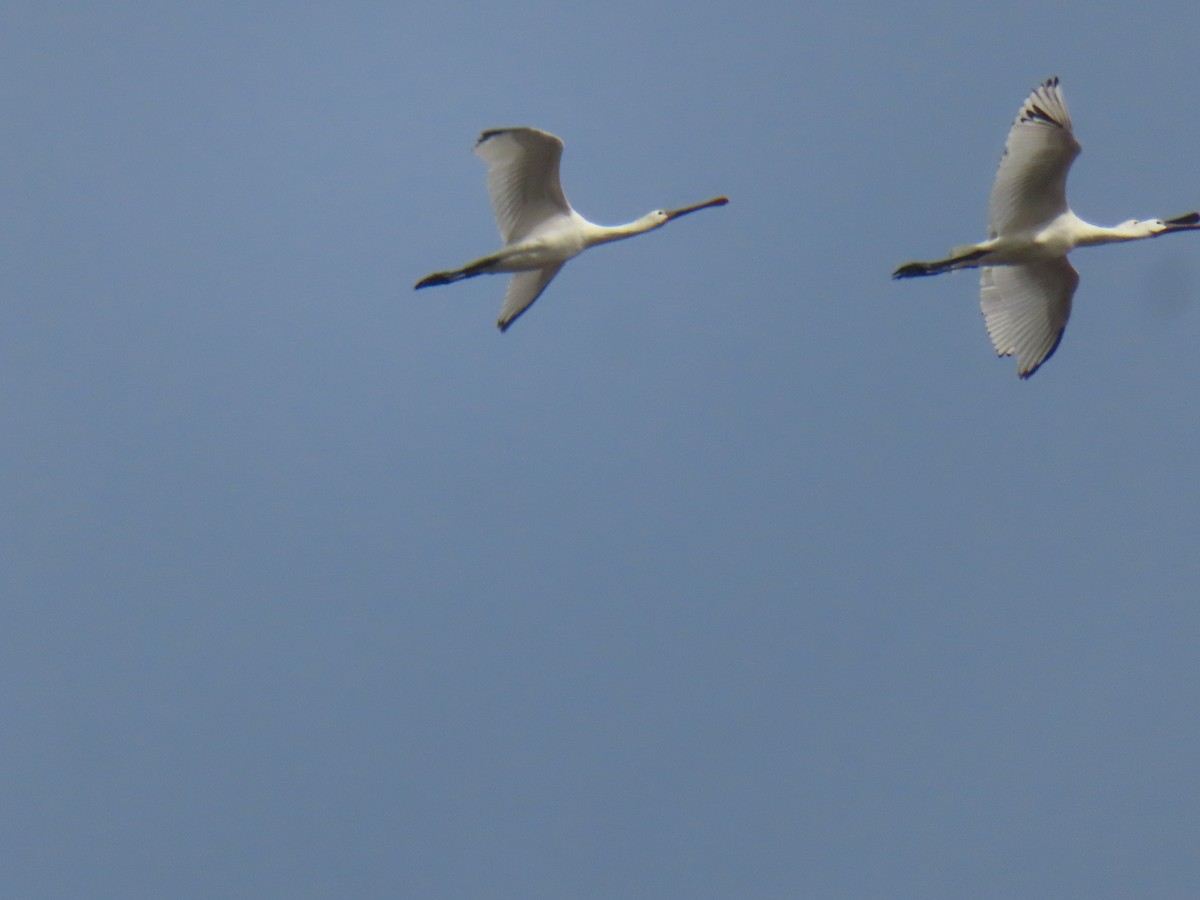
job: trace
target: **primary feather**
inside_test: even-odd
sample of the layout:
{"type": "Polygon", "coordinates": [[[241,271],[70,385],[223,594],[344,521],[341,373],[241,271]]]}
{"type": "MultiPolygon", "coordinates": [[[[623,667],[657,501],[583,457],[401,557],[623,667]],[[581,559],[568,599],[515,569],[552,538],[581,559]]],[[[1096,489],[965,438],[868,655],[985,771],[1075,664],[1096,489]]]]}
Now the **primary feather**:
{"type": "Polygon", "coordinates": [[[989,201],[989,236],[993,237],[1042,225],[1067,210],[1066,179],[1071,165],[1082,149],[1073,134],[1071,122],[1058,80],[1055,76],[1033,91],[1022,106],[1006,140],[1005,151],[996,174],[989,201]]]}
{"type": "Polygon", "coordinates": [[[546,222],[559,216],[570,216],[572,210],[562,190],[559,172],[563,143],[556,135],[530,127],[518,127],[484,131],[476,144],[475,152],[488,166],[487,181],[490,198],[499,231],[506,244],[511,244],[525,239],[546,222]]]}

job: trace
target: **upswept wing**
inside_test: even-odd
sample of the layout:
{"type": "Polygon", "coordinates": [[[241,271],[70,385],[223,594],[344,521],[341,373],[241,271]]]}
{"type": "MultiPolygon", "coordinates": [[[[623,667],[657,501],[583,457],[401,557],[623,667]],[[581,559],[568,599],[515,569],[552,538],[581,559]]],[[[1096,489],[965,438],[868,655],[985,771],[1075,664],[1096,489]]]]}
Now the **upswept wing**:
{"type": "Polygon", "coordinates": [[[504,303],[497,324],[503,333],[520,315],[534,303],[563,266],[563,262],[539,269],[523,271],[514,274],[507,288],[504,303]]]}
{"type": "Polygon", "coordinates": [[[990,338],[997,354],[1001,356],[1016,355],[1019,377],[1028,378],[1054,353],[1060,342],[1070,314],[1073,295],[1078,285],[1079,275],[1065,257],[1020,265],[981,268],[981,307],[990,338]]]}
{"type": "Polygon", "coordinates": [[[475,153],[488,164],[487,183],[497,225],[505,242],[509,244],[522,240],[547,219],[572,213],[560,183],[559,168],[564,143],[556,136],[534,128],[520,127],[484,131],[476,144],[475,153]]]}
{"type": "Polygon", "coordinates": [[[1071,122],[1057,78],[1049,79],[1032,92],[1023,105],[1009,133],[990,197],[989,210],[989,232],[992,237],[1018,232],[1045,224],[1067,210],[1066,183],[1070,167],[1081,149],[1073,134],[1071,122]]]}

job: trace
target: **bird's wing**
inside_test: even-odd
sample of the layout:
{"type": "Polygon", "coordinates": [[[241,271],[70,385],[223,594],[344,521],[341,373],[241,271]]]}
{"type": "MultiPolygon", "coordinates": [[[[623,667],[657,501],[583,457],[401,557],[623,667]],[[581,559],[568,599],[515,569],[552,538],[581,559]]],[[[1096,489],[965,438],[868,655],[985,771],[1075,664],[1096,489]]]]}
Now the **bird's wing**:
{"type": "Polygon", "coordinates": [[[1019,377],[1028,378],[1055,352],[1064,332],[1071,310],[1072,299],[1080,277],[1065,256],[1055,259],[1019,265],[981,268],[981,306],[989,336],[997,354],[1001,356],[1016,355],[1019,377]]]}
{"type": "Polygon", "coordinates": [[[521,314],[533,304],[560,270],[564,263],[558,263],[539,269],[522,271],[514,274],[508,286],[500,315],[497,324],[503,333],[521,314]]]}
{"type": "Polygon", "coordinates": [[[990,196],[989,211],[989,231],[992,237],[1043,225],[1067,210],[1066,182],[1069,169],[1081,149],[1073,134],[1071,122],[1056,76],[1049,79],[1032,92],[1023,105],[1010,131],[990,196]]]}
{"type": "Polygon", "coordinates": [[[487,182],[492,205],[499,230],[505,242],[509,244],[527,237],[538,225],[550,218],[572,213],[560,183],[559,168],[563,144],[557,136],[533,128],[522,127],[484,131],[476,144],[475,153],[488,164],[487,182]]]}

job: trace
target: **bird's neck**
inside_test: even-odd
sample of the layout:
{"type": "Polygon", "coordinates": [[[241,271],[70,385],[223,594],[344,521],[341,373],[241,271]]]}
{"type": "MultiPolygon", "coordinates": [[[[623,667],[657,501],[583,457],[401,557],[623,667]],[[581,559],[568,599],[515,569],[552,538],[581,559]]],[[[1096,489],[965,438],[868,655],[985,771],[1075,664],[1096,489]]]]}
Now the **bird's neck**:
{"type": "Polygon", "coordinates": [[[1109,227],[1095,225],[1080,220],[1082,227],[1077,240],[1077,246],[1091,246],[1142,239],[1151,236],[1146,229],[1139,224],[1134,226],[1124,223],[1109,227]]]}
{"type": "Polygon", "coordinates": [[[594,225],[590,243],[599,244],[623,239],[640,234],[658,227],[661,223],[647,218],[643,218],[626,224],[611,226],[594,225]]]}

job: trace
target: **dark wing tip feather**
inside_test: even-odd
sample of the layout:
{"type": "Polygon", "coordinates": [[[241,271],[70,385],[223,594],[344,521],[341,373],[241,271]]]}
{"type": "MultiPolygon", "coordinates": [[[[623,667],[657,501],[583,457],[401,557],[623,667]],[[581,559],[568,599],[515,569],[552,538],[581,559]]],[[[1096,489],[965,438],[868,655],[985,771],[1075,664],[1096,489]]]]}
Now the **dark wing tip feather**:
{"type": "Polygon", "coordinates": [[[1022,380],[1027,380],[1041,368],[1055,353],[1059,347],[1065,333],[1065,328],[1059,331],[1052,346],[1042,359],[1027,371],[1017,373],[1022,380]]]}
{"type": "Polygon", "coordinates": [[[1018,123],[1041,123],[1062,128],[1067,124],[1060,121],[1039,104],[1040,100],[1043,104],[1042,95],[1059,87],[1059,76],[1051,76],[1035,89],[1022,107],[1018,117],[1018,123]]]}
{"type": "MultiPolygon", "coordinates": [[[[1060,328],[1050,348],[1041,359],[1036,362],[1033,366],[1026,371],[1018,371],[1018,377],[1023,380],[1027,380],[1039,370],[1055,353],[1059,347],[1065,334],[1065,326],[1060,328]]],[[[1010,353],[997,354],[1002,356],[1011,355],[1011,351],[1010,353]]]]}
{"type": "Polygon", "coordinates": [[[491,138],[508,132],[514,129],[510,127],[506,127],[504,128],[499,128],[486,130],[481,133],[476,143],[476,147],[484,143],[491,138]]]}
{"type": "Polygon", "coordinates": [[[548,140],[561,146],[563,141],[555,135],[532,126],[509,126],[484,130],[480,135],[475,145],[476,148],[493,138],[508,134],[523,134],[528,139],[541,139],[548,140]]]}

